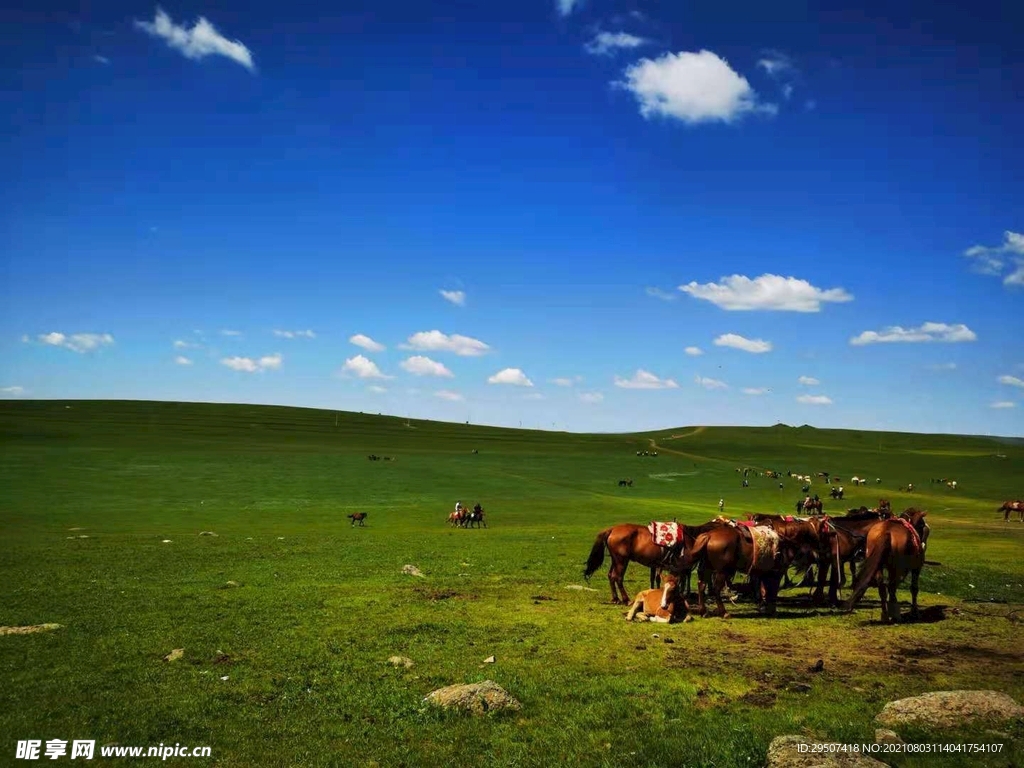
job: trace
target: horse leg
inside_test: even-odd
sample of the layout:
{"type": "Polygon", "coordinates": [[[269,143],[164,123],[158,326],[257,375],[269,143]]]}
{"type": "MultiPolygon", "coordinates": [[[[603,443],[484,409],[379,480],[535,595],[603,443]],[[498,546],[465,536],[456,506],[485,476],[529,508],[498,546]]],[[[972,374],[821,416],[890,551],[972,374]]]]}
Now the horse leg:
{"type": "Polygon", "coordinates": [[[885,581],[882,576],[882,571],[880,570],[876,578],[876,584],[879,594],[881,606],[881,619],[882,623],[889,623],[889,618],[888,595],[885,581]]]}
{"type": "Polygon", "coordinates": [[[824,600],[824,585],[827,578],[830,582],[830,589],[829,598],[831,604],[835,597],[834,591],[831,587],[831,583],[834,582],[834,578],[833,567],[831,563],[827,563],[818,567],[817,583],[812,596],[812,604],[817,606],[822,604],[824,600]]]}
{"type": "Polygon", "coordinates": [[[776,616],[777,599],[780,581],[779,577],[775,575],[771,575],[766,577],[762,580],[765,590],[765,595],[766,607],[765,611],[767,616],[772,617],[776,616]]]}
{"type": "Polygon", "coordinates": [[[918,603],[919,581],[920,569],[914,569],[911,573],[911,595],[912,599],[911,612],[911,619],[916,621],[919,618],[918,603]]]}
{"type": "Polygon", "coordinates": [[[726,609],[722,599],[722,590],[726,584],[727,579],[724,573],[715,573],[713,576],[712,589],[717,605],[718,615],[725,619],[731,618],[726,609]]]}
{"type": "Polygon", "coordinates": [[[889,610],[889,615],[891,623],[896,624],[900,622],[900,609],[897,594],[897,588],[900,580],[899,576],[895,571],[891,571],[890,574],[888,584],[889,602],[888,606],[889,610]]]}
{"type": "Polygon", "coordinates": [[[659,588],[661,584],[660,572],[660,568],[656,566],[652,566],[650,569],[650,588],[653,589],[659,588]]]}

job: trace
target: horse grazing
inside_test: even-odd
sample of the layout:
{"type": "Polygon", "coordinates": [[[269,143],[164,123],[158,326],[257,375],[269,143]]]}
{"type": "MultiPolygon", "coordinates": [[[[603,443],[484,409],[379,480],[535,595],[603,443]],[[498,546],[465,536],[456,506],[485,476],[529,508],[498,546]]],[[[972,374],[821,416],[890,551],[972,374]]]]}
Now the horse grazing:
{"type": "Polygon", "coordinates": [[[627,621],[633,621],[638,613],[642,613],[649,621],[657,623],[673,623],[682,606],[681,602],[677,602],[679,582],[676,576],[668,573],[664,579],[662,587],[643,591],[636,595],[629,611],[625,617],[627,621]]]}
{"type": "Polygon", "coordinates": [[[351,526],[355,526],[358,521],[359,527],[363,527],[368,513],[362,512],[359,512],[347,515],[346,517],[352,520],[351,526]]]}
{"type": "Polygon", "coordinates": [[[896,518],[881,521],[867,529],[866,558],[864,568],[853,589],[853,594],[845,605],[846,611],[851,611],[873,582],[877,585],[880,597],[883,623],[897,623],[899,619],[899,604],[897,600],[897,588],[909,571],[911,578],[911,617],[916,619],[918,615],[917,601],[919,588],[919,575],[924,564],[929,528],[924,519],[927,513],[921,510],[910,508],[896,518]]]}
{"type": "Polygon", "coordinates": [[[691,546],[694,538],[710,528],[721,526],[721,522],[713,521],[697,527],[681,525],[681,541],[674,547],[668,550],[655,542],[647,526],[632,524],[619,524],[602,531],[597,535],[584,569],[583,576],[588,582],[592,575],[602,565],[606,548],[612,561],[608,574],[613,604],[630,604],[630,599],[623,583],[624,576],[629,562],[634,561],[650,569],[650,585],[652,589],[657,587],[661,569],[666,567],[675,555],[691,546]]]}
{"type": "Polygon", "coordinates": [[[1019,522],[1024,522],[1024,501],[1018,500],[1013,500],[1011,501],[1005,501],[998,511],[1004,512],[1004,522],[1009,522],[1011,514],[1011,512],[1019,512],[1019,522]]]}
{"type": "Polygon", "coordinates": [[[628,479],[620,479],[617,484],[621,487],[627,486],[632,487],[634,481],[630,478],[628,479]]]}

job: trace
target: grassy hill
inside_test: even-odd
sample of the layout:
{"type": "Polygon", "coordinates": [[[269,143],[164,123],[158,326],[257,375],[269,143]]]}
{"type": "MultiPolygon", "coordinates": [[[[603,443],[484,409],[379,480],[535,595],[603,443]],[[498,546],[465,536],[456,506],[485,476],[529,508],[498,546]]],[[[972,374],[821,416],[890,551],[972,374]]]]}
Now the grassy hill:
{"type": "MultiPolygon", "coordinates": [[[[318,410],[240,405],[96,401],[0,402],[0,504],[4,543],[0,553],[0,625],[63,624],[55,633],[0,637],[0,661],[7,680],[0,690],[0,751],[22,738],[96,738],[98,743],[211,745],[216,765],[638,765],[760,765],[773,734],[806,732],[842,741],[871,740],[873,715],[887,699],[950,686],[994,687],[1024,700],[1016,611],[1024,600],[1023,524],[1005,524],[995,510],[1004,499],[1024,496],[1024,444],[1014,440],[780,427],[757,429],[683,427],[635,434],[591,435],[503,429],[318,410]],[[814,484],[832,513],[889,497],[897,509],[912,505],[928,509],[932,532],[922,601],[958,608],[945,622],[878,627],[874,604],[850,616],[793,607],[775,622],[759,618],[745,605],[731,623],[713,619],[675,626],[627,625],[609,599],[603,567],[587,591],[573,590],[596,532],[614,523],[674,518],[692,523],[707,521],[724,497],[728,514],[792,510],[800,484],[756,478],[744,490],[738,466],[841,476],[848,495],[838,508],[827,499],[827,485],[814,484]],[[525,704],[521,714],[472,720],[423,709],[422,695],[442,685],[488,678],[498,681],[525,704]],[[444,522],[456,499],[488,509],[488,530],[451,530],[444,522]],[[809,694],[787,689],[817,657],[827,662],[809,694]],[[393,653],[410,656],[417,666],[397,671],[384,663],[393,653]],[[368,511],[368,527],[352,530],[345,514],[368,511]],[[407,562],[424,570],[424,580],[399,573],[407,562]],[[854,473],[872,480],[864,489],[845,482],[854,473]],[[929,481],[934,478],[957,478],[958,491],[929,481]],[[161,661],[173,648],[185,648],[182,661],[161,661]],[[396,461],[368,462],[370,452],[396,461]],[[636,457],[655,446],[659,457],[636,457]]],[[[942,765],[1005,765],[1023,759],[1019,726],[999,758],[945,757],[942,765]]],[[[646,586],[646,573],[633,564],[626,579],[631,592],[646,586]]],[[[895,765],[934,765],[936,760],[903,755],[895,765]]]]}

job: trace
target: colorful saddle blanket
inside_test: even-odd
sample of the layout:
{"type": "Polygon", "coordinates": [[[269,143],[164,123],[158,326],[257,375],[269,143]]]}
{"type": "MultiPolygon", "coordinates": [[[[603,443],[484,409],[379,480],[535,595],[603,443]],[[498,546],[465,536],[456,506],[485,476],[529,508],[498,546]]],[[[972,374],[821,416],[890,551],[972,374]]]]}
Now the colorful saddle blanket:
{"type": "Polygon", "coordinates": [[[914,545],[913,554],[919,553],[922,549],[921,539],[917,531],[911,523],[904,518],[900,517],[901,518],[896,518],[911,534],[913,545],[914,545]]]}
{"type": "Polygon", "coordinates": [[[652,521],[648,527],[654,541],[658,545],[664,547],[673,547],[681,543],[683,538],[682,527],[680,524],[673,522],[662,522],[652,521]]]}
{"type": "Polygon", "coordinates": [[[750,570],[769,571],[775,568],[778,554],[779,536],[773,529],[767,526],[755,526],[750,529],[753,541],[753,555],[751,559],[750,570]]]}

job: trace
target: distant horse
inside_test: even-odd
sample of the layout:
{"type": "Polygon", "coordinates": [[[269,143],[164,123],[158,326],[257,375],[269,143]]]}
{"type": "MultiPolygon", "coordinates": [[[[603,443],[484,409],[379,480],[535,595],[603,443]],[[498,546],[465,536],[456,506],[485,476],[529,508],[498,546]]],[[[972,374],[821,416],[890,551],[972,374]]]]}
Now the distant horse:
{"type": "Polygon", "coordinates": [[[630,478],[631,479],[620,479],[617,484],[621,487],[627,486],[632,487],[634,481],[630,478]]]}
{"type": "Polygon", "coordinates": [[[925,549],[929,530],[925,520],[926,512],[911,508],[902,513],[899,518],[882,521],[869,528],[867,532],[866,557],[864,568],[854,587],[853,594],[845,605],[846,610],[851,611],[873,582],[877,585],[881,602],[883,623],[897,623],[899,619],[899,604],[897,600],[897,588],[909,571],[911,578],[911,618],[916,619],[918,615],[919,576],[925,560],[925,549]]]}
{"type": "Polygon", "coordinates": [[[468,513],[464,508],[463,510],[450,513],[447,519],[449,525],[462,527],[464,524],[464,520],[468,513]]]}
{"type": "Polygon", "coordinates": [[[1019,512],[1019,522],[1024,522],[1024,501],[1019,500],[1005,501],[998,511],[1004,512],[1004,522],[1009,522],[1011,514],[1011,512],[1019,512]]]}
{"type": "Polygon", "coordinates": [[[352,520],[351,526],[355,526],[358,521],[359,527],[363,527],[368,513],[362,512],[359,512],[347,515],[346,517],[352,520]]]}
{"type": "MultiPolygon", "coordinates": [[[[611,558],[611,564],[608,575],[613,603],[630,604],[630,599],[623,583],[624,576],[629,562],[634,561],[650,569],[650,588],[656,588],[660,570],[667,566],[673,553],[656,544],[647,526],[626,523],[613,526],[602,531],[597,535],[584,569],[583,576],[588,581],[594,572],[602,565],[606,548],[611,558]]],[[[682,552],[691,546],[694,538],[708,529],[721,526],[720,522],[712,521],[701,526],[693,527],[682,525],[682,552]]]]}
{"type": "Polygon", "coordinates": [[[821,513],[823,509],[823,504],[821,500],[817,498],[812,499],[797,500],[796,508],[796,512],[812,512],[821,513]]]}
{"type": "Polygon", "coordinates": [[[844,491],[839,488],[833,487],[830,493],[832,499],[839,499],[839,500],[843,499],[844,491]]]}
{"type": "Polygon", "coordinates": [[[488,527],[484,518],[484,510],[478,506],[473,509],[466,517],[466,524],[469,528],[473,528],[475,523],[477,527],[483,526],[484,528],[488,527]]]}

